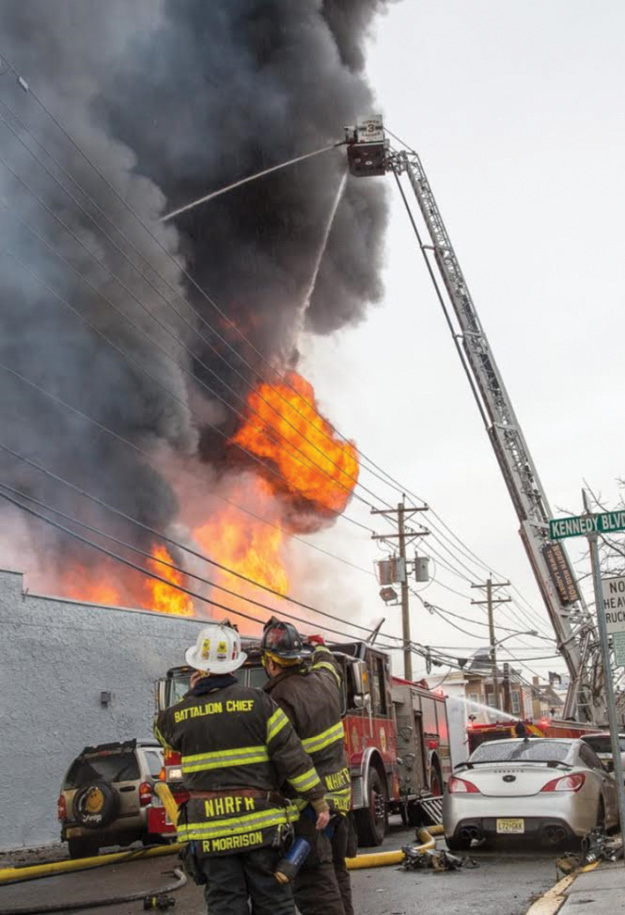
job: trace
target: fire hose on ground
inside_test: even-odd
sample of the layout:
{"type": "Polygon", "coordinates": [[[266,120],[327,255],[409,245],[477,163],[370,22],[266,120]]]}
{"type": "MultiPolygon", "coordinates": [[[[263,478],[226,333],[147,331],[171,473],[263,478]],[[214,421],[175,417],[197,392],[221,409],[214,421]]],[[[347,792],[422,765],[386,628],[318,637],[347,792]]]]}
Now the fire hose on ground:
{"type": "MultiPolygon", "coordinates": [[[[396,865],[404,863],[405,855],[402,850],[396,850],[362,855],[346,859],[347,868],[351,870],[396,865]]],[[[443,826],[438,825],[421,828],[416,834],[422,843],[415,851],[422,853],[433,850],[436,846],[436,836],[443,834],[443,826]]]]}
{"type": "Polygon", "coordinates": [[[160,909],[168,908],[173,904],[173,900],[169,900],[166,894],[179,889],[187,883],[187,878],[180,866],[173,869],[173,874],[176,878],[176,882],[159,889],[156,893],[152,890],[143,890],[121,895],[95,898],[72,902],[64,902],[25,907],[5,908],[0,909],[0,915],[49,915],[49,913],[60,913],[127,903],[133,901],[142,900],[153,900],[157,903],[162,900],[162,905],[155,904],[153,908],[160,909]]]}
{"type": "MultiPolygon", "coordinates": [[[[45,864],[0,869],[0,886],[109,865],[176,853],[183,848],[183,844],[171,844],[74,860],[54,862],[45,864]]],[[[0,915],[25,915],[29,913],[50,913],[90,908],[123,903],[151,896],[155,898],[154,894],[141,891],[126,896],[110,897],[82,902],[44,905],[35,909],[13,908],[0,910],[0,915]]],[[[360,855],[346,860],[347,868],[351,870],[402,864],[406,857],[403,850],[360,855]]],[[[422,844],[414,850],[420,854],[436,849],[436,836],[443,834],[443,827],[438,825],[419,829],[416,835],[422,844]]],[[[167,786],[161,783],[155,789],[173,823],[177,822],[178,810],[176,803],[167,786]]],[[[186,883],[186,878],[181,868],[175,868],[173,872],[178,881],[158,891],[158,896],[165,898],[164,894],[180,888],[186,883]]]]}
{"type": "Polygon", "coordinates": [[[70,872],[100,867],[116,863],[122,863],[131,861],[176,853],[182,848],[181,844],[158,846],[108,854],[79,859],[66,860],[44,864],[0,869],[0,886],[19,882],[48,877],[70,872]]]}

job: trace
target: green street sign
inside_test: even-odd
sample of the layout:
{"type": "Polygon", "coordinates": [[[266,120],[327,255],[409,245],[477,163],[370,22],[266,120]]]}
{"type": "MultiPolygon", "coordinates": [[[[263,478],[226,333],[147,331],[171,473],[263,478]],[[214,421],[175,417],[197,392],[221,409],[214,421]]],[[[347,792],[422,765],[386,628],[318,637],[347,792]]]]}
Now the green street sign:
{"type": "Polygon", "coordinates": [[[614,632],[612,636],[614,655],[614,662],[615,666],[625,666],[625,632],[614,632]]]}
{"type": "Polygon", "coordinates": [[[561,519],[550,519],[549,524],[549,534],[551,540],[558,540],[570,537],[583,536],[593,533],[612,533],[625,530],[625,510],[611,512],[569,517],[561,519]]]}

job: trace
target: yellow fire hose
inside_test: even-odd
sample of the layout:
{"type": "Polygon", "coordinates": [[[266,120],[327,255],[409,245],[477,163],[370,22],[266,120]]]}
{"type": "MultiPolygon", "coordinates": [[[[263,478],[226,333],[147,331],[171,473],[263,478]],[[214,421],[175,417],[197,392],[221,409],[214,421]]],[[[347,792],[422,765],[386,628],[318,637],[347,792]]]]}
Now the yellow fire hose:
{"type": "MultiPolygon", "coordinates": [[[[400,850],[361,855],[346,859],[346,865],[349,870],[386,866],[401,864],[404,859],[404,853],[400,850]]],[[[432,850],[436,847],[436,836],[443,834],[443,826],[439,825],[419,829],[417,834],[422,843],[416,850],[421,853],[432,850]]]]}
{"type": "Polygon", "coordinates": [[[23,881],[36,878],[53,876],[57,874],[98,867],[125,861],[130,861],[176,853],[182,848],[181,844],[167,845],[114,853],[78,859],[66,860],[44,864],[22,867],[13,867],[0,869],[0,885],[8,883],[23,881]]]}
{"type": "MultiPolygon", "coordinates": [[[[109,854],[24,867],[13,867],[0,869],[0,885],[101,866],[128,861],[176,853],[184,846],[179,843],[168,845],[109,854]]],[[[348,870],[401,864],[405,854],[400,850],[363,855],[346,859],[346,863],[348,870]]],[[[171,822],[176,826],[178,817],[178,806],[168,786],[164,783],[157,783],[153,789],[163,804],[171,822]]],[[[434,836],[443,834],[443,826],[433,826],[419,830],[417,834],[423,844],[416,849],[420,852],[431,850],[437,845],[434,836]]]]}
{"type": "MultiPolygon", "coordinates": [[[[22,881],[90,868],[103,866],[119,862],[128,861],[176,853],[182,848],[183,844],[172,844],[156,847],[95,856],[24,867],[15,867],[0,869],[0,884],[22,881]]],[[[172,823],[176,825],[178,817],[178,806],[168,786],[164,783],[157,783],[153,789],[160,799],[172,823]]]]}
{"type": "Polygon", "coordinates": [[[165,782],[157,782],[154,787],[154,791],[161,801],[172,824],[177,827],[179,809],[175,799],[171,791],[165,782]]]}

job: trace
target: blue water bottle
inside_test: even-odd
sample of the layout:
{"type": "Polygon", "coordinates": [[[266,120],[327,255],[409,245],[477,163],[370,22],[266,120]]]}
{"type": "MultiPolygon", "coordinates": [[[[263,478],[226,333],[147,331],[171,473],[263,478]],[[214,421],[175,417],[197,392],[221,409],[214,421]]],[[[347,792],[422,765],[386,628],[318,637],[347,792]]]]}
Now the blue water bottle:
{"type": "Polygon", "coordinates": [[[305,838],[297,837],[291,847],[278,864],[274,874],[279,883],[285,884],[293,881],[297,873],[305,861],[311,850],[311,845],[305,838]]]}

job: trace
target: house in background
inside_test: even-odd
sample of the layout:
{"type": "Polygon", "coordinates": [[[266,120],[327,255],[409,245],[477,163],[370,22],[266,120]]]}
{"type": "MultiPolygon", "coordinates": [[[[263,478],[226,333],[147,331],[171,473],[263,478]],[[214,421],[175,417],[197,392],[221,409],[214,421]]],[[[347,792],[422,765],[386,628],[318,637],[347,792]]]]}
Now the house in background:
{"type": "Polygon", "coordinates": [[[539,720],[544,717],[561,717],[564,705],[559,674],[549,673],[549,682],[543,682],[538,676],[534,676],[531,683],[522,676],[520,672],[506,663],[497,668],[499,699],[499,708],[496,709],[490,652],[487,647],[475,653],[465,669],[451,672],[445,679],[444,688],[456,704],[460,698],[464,699],[467,726],[470,720],[479,724],[491,724],[503,718],[502,712],[515,718],[539,720]]]}

